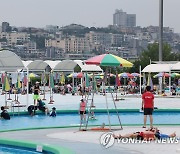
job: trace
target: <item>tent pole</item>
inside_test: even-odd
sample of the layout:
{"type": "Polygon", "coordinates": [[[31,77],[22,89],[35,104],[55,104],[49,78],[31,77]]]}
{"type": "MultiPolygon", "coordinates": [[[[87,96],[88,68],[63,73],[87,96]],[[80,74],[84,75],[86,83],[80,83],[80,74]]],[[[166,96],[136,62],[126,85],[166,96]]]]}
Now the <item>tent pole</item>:
{"type": "Polygon", "coordinates": [[[43,100],[46,100],[45,95],[45,77],[46,79],[45,73],[45,69],[44,71],[44,80],[43,78],[44,82],[43,80],[44,91],[43,94],[44,92],[44,96],[43,100]]]}
{"type": "Polygon", "coordinates": [[[142,86],[141,81],[141,64],[139,67],[140,78],[139,76],[140,80],[139,86],[140,90],[140,96],[142,94],[141,87],[142,86]]]}
{"type": "MultiPolygon", "coordinates": [[[[108,115],[109,127],[111,131],[111,127],[110,116],[108,104],[107,97],[107,93],[105,92],[106,106],[108,115]]],[[[109,82],[109,90],[110,88],[110,75],[109,76],[109,80],[108,78],[109,82]]],[[[106,68],[107,70],[108,70],[108,68],[106,68]]],[[[107,72],[109,71],[106,71],[106,73],[107,72]]],[[[108,75],[107,73],[106,75],[108,75]]],[[[110,71],[109,73],[110,74],[110,71]]]]}
{"type": "Polygon", "coordinates": [[[169,78],[169,94],[171,94],[171,68],[170,66],[169,75],[170,75],[169,78]]]}
{"type": "Polygon", "coordinates": [[[72,80],[73,92],[74,90],[74,70],[73,73],[72,80]]]}
{"type": "Polygon", "coordinates": [[[27,93],[26,96],[27,94],[26,100],[26,104],[28,108],[29,100],[29,71],[28,67],[26,67],[27,73],[27,93]]]}

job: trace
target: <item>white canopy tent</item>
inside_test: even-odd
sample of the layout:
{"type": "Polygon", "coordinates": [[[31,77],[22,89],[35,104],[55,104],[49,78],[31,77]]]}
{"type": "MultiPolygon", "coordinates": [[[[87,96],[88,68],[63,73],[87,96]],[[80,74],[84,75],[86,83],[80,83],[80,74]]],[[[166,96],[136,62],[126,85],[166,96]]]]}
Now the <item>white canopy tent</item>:
{"type": "MultiPolygon", "coordinates": [[[[0,51],[0,71],[7,72],[17,72],[19,70],[26,69],[22,61],[19,56],[18,57],[15,53],[8,50],[4,50],[0,51]]],[[[27,85],[27,106],[28,104],[28,83],[27,85]]],[[[5,95],[5,105],[7,101],[6,98],[6,93],[5,95]]]]}
{"type": "Polygon", "coordinates": [[[74,62],[75,62],[80,66],[81,70],[81,72],[103,72],[103,71],[99,66],[95,65],[87,65],[81,60],[74,60],[74,62]]]}
{"type": "Polygon", "coordinates": [[[149,64],[151,65],[147,65],[142,71],[143,72],[169,72],[170,71],[173,64],[149,64]]]}
{"type": "Polygon", "coordinates": [[[26,68],[30,63],[34,62],[30,60],[27,61],[22,61],[22,62],[26,68]]]}
{"type": "Polygon", "coordinates": [[[41,60],[36,60],[34,61],[29,63],[27,66],[30,72],[31,71],[36,71],[39,72],[37,71],[41,72],[48,71],[48,73],[51,69],[49,65],[45,62],[41,60]]]}
{"type": "Polygon", "coordinates": [[[180,62],[179,62],[175,64],[174,64],[171,69],[172,70],[179,71],[180,73],[180,62]]]}
{"type": "Polygon", "coordinates": [[[0,71],[4,71],[9,72],[17,71],[19,69],[23,69],[24,67],[24,63],[23,65],[22,61],[19,56],[18,57],[15,53],[8,50],[4,50],[0,51],[0,71]]]}
{"type": "Polygon", "coordinates": [[[52,70],[54,69],[56,65],[60,63],[62,61],[58,60],[57,61],[45,60],[47,61],[43,61],[45,62],[50,66],[52,70]]]}
{"type": "MultiPolygon", "coordinates": [[[[170,75],[172,70],[175,71],[180,71],[180,62],[176,62],[178,63],[171,63],[165,64],[167,63],[159,64],[151,64],[146,66],[146,67],[141,71],[145,73],[146,72],[150,72],[148,73],[155,72],[168,72],[170,75]]],[[[171,90],[171,77],[169,77],[169,93],[171,90]]],[[[161,85],[159,86],[161,87],[161,85]]],[[[159,88],[161,89],[163,88],[159,88]]]]}

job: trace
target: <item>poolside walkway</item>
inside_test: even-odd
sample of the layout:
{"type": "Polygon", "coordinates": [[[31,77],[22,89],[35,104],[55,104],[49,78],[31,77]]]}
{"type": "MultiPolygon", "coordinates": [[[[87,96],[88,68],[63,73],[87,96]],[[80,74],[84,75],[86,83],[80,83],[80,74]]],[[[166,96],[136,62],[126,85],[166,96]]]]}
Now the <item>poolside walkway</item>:
{"type": "MultiPolygon", "coordinates": [[[[63,95],[59,94],[55,94],[53,95],[54,103],[52,104],[48,104],[49,102],[49,94],[46,94],[46,100],[44,101],[49,108],[52,108],[54,105],[57,109],[58,110],[74,110],[79,109],[79,107],[80,99],[83,97],[81,96],[72,96],[71,94],[63,95]]],[[[123,109],[140,109],[142,100],[140,95],[130,95],[122,96],[119,94],[118,93],[118,98],[124,98],[124,100],[115,101],[118,108],[123,109]]],[[[165,97],[155,97],[155,106],[161,109],[163,108],[167,109],[173,109],[180,108],[180,96],[176,97],[169,98],[165,97]]],[[[94,103],[97,109],[102,109],[106,108],[105,98],[106,97],[99,94],[95,94],[94,101],[94,103]]],[[[20,105],[27,105],[27,99],[26,95],[22,95],[18,94],[20,105]]],[[[107,98],[109,106],[110,109],[115,107],[114,106],[110,94],[108,94],[107,98]]],[[[5,104],[5,95],[0,95],[0,104],[1,106],[5,104]]],[[[34,104],[33,103],[33,96],[31,95],[29,95],[29,101],[28,105],[34,104]]],[[[27,111],[27,106],[25,107],[19,107],[20,111],[27,111]]],[[[9,107],[11,104],[12,100],[9,100],[8,103],[9,107]]],[[[11,98],[14,99],[14,95],[15,94],[11,95],[11,98]]],[[[18,111],[18,108],[15,108],[15,111],[18,111]]],[[[43,98],[43,95],[41,95],[41,98],[43,98]]],[[[8,95],[7,98],[9,97],[8,95]]]]}
{"type": "MultiPolygon", "coordinates": [[[[78,128],[65,128],[67,129],[61,128],[62,129],[57,128],[59,129],[52,129],[34,130],[18,131],[12,132],[8,132],[0,133],[0,137],[12,139],[31,141],[47,144],[57,145],[69,148],[73,150],[78,154],[102,154],[100,153],[107,154],[111,153],[114,154],[120,154],[118,153],[125,154],[162,154],[160,153],[167,154],[176,154],[180,153],[180,139],[178,144],[172,143],[174,144],[153,143],[155,142],[144,144],[146,143],[138,143],[134,144],[130,143],[128,144],[116,143],[111,147],[107,149],[103,148],[100,144],[99,142],[100,136],[104,133],[102,132],[82,131],[78,131],[78,128]]],[[[159,128],[163,133],[168,134],[169,134],[175,131],[178,137],[180,136],[180,126],[160,126],[159,128]]],[[[125,134],[137,131],[141,131],[145,129],[138,127],[131,127],[127,126],[129,127],[124,127],[124,129],[123,130],[115,131],[114,134],[125,134]]]]}

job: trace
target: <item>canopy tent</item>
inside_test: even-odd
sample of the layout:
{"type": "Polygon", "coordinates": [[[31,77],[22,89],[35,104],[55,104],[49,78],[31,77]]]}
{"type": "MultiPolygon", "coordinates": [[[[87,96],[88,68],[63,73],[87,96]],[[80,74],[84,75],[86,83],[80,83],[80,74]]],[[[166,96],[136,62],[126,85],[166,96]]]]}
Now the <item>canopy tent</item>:
{"type": "Polygon", "coordinates": [[[50,66],[52,70],[54,69],[57,64],[61,63],[61,61],[59,60],[55,61],[47,60],[45,61],[43,62],[45,62],[50,66]]]}
{"type": "Polygon", "coordinates": [[[29,60],[27,61],[22,61],[23,65],[26,67],[31,63],[34,61],[29,60]]]}
{"type": "Polygon", "coordinates": [[[20,57],[15,54],[15,53],[8,50],[3,50],[1,51],[0,52],[0,71],[9,71],[9,72],[13,71],[17,71],[19,69],[23,69],[24,67],[24,66],[21,59],[20,58],[20,57]]]}
{"type": "Polygon", "coordinates": [[[180,62],[177,63],[173,65],[171,70],[178,70],[180,73],[180,62]]]}
{"type": "Polygon", "coordinates": [[[76,62],[80,67],[82,72],[103,72],[103,71],[99,66],[95,65],[87,65],[81,60],[74,60],[74,62],[76,62]]]}
{"type": "Polygon", "coordinates": [[[151,65],[147,65],[142,71],[143,72],[169,72],[170,71],[173,64],[149,64],[151,65]]]}
{"type": "Polygon", "coordinates": [[[170,72],[172,70],[179,70],[180,72],[180,62],[178,62],[174,64],[163,64],[165,63],[161,64],[151,64],[146,66],[142,71],[143,72],[170,72]]]}
{"type": "Polygon", "coordinates": [[[63,61],[59,63],[54,67],[54,71],[65,72],[73,72],[75,67],[77,66],[77,63],[72,60],[63,60],[63,61]]]}
{"type": "Polygon", "coordinates": [[[29,70],[30,71],[35,71],[44,72],[45,71],[50,72],[51,69],[49,65],[45,62],[41,60],[36,60],[32,62],[27,65],[27,67],[29,70]]]}

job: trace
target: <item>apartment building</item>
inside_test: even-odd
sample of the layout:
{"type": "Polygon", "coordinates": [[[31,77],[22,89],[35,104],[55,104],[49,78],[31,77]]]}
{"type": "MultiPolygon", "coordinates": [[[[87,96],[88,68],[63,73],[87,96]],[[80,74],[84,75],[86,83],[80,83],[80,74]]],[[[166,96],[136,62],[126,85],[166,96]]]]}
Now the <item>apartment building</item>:
{"type": "Polygon", "coordinates": [[[7,45],[11,46],[12,45],[21,44],[25,42],[29,42],[30,40],[30,34],[24,33],[13,32],[11,33],[2,32],[1,34],[0,32],[0,39],[5,38],[7,41],[7,45]]]}
{"type": "Polygon", "coordinates": [[[136,25],[136,14],[128,14],[125,12],[122,11],[124,10],[120,10],[116,9],[114,14],[113,15],[113,25],[116,25],[122,27],[135,27],[136,25]]]}
{"type": "Polygon", "coordinates": [[[48,47],[54,47],[63,49],[65,53],[82,53],[86,51],[89,51],[90,49],[88,42],[85,38],[81,37],[70,36],[70,37],[62,39],[49,39],[45,41],[45,46],[48,47]]]}

